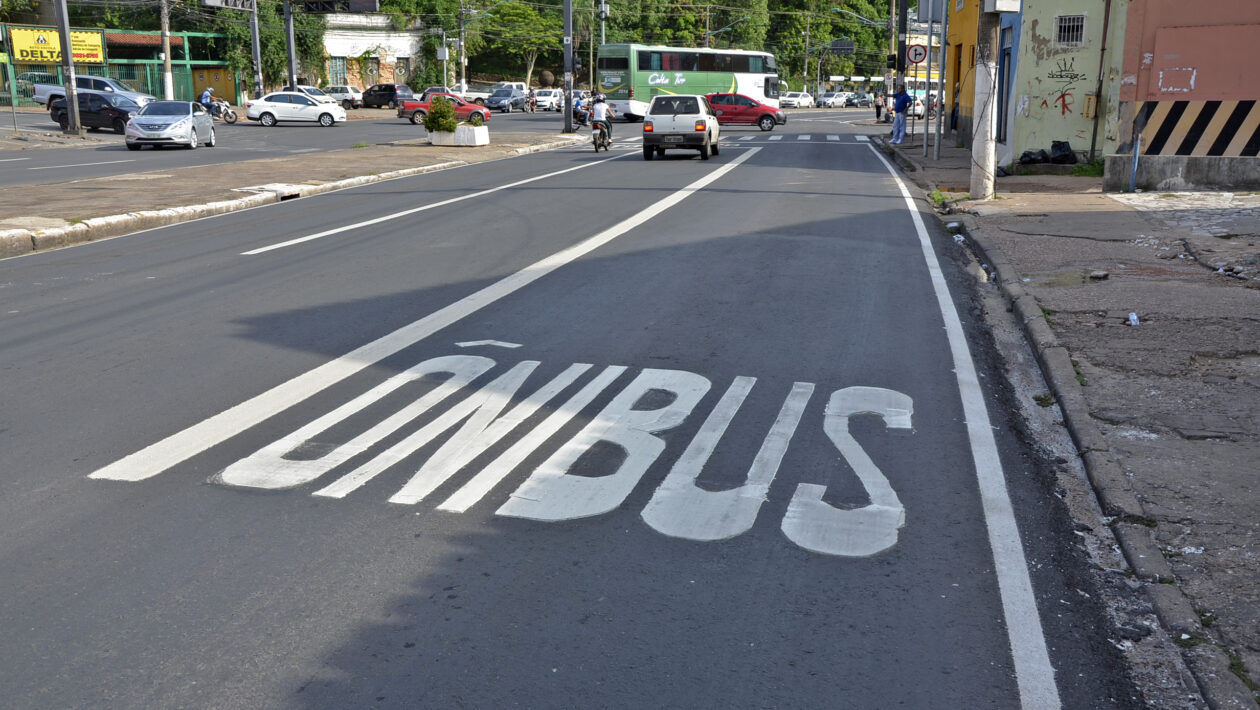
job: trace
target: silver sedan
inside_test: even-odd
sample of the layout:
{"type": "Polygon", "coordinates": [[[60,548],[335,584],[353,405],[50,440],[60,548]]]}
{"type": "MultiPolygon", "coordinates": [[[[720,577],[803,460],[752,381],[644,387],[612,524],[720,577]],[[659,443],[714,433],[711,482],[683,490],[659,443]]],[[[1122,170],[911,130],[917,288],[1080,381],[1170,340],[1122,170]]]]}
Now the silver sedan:
{"type": "Polygon", "coordinates": [[[146,105],[128,121],[125,131],[125,139],[128,150],[139,150],[144,144],[159,147],[166,145],[181,145],[194,149],[203,144],[213,148],[217,144],[212,116],[200,103],[189,101],[154,101],[146,105]]]}

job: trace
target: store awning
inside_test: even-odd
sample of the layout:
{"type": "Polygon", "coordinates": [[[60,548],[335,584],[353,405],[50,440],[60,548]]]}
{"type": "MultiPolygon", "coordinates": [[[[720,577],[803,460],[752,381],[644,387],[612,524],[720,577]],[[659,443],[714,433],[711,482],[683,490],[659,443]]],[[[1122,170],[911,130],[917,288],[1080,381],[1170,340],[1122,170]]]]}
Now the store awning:
{"type": "Polygon", "coordinates": [[[850,77],[851,82],[852,81],[866,81],[869,79],[868,78],[864,76],[855,75],[850,77]]]}

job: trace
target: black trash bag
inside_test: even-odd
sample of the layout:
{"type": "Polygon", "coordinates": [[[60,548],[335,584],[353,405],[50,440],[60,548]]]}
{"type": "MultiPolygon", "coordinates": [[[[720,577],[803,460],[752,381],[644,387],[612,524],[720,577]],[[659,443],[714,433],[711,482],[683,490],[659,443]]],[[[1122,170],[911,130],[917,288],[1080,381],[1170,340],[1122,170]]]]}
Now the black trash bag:
{"type": "Polygon", "coordinates": [[[1076,155],[1067,141],[1052,141],[1052,145],[1050,157],[1050,162],[1057,164],[1074,164],[1078,162],[1076,155]]]}
{"type": "Polygon", "coordinates": [[[1044,149],[1034,151],[1030,150],[1025,152],[1020,156],[1019,161],[1022,164],[1028,164],[1045,163],[1050,161],[1050,157],[1044,149]]]}

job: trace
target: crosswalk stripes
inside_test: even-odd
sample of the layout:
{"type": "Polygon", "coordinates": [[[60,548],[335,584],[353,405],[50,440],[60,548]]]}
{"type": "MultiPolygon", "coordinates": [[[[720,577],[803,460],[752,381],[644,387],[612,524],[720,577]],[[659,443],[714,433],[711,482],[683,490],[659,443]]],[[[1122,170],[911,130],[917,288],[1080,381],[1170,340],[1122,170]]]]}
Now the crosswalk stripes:
{"type": "MultiPolygon", "coordinates": [[[[843,145],[851,145],[865,143],[869,143],[869,139],[866,135],[842,136],[838,134],[796,134],[795,141],[801,141],[808,142],[817,139],[824,139],[828,142],[843,145]]],[[[745,135],[727,135],[722,138],[722,143],[741,142],[776,142],[791,138],[785,134],[768,135],[757,133],[745,135]]],[[[642,148],[642,136],[637,136],[615,138],[611,150],[638,150],[642,148]]],[[[590,146],[583,143],[573,146],[571,150],[586,150],[590,146]]]]}

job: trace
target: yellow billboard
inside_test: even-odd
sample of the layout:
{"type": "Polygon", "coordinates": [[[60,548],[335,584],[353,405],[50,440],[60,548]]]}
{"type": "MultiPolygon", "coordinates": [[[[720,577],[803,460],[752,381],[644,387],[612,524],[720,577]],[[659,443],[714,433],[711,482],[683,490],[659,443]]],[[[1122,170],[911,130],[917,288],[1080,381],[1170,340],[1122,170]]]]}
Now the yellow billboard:
{"type": "MultiPolygon", "coordinates": [[[[9,27],[11,54],[15,63],[26,64],[56,64],[62,62],[62,51],[58,32],[52,28],[19,28],[9,27]]],[[[88,64],[105,64],[105,58],[103,31],[93,31],[71,30],[70,37],[74,62],[88,64]]]]}

